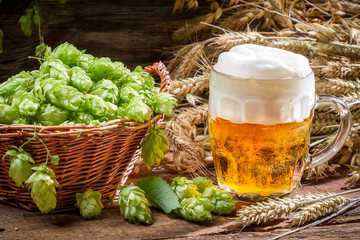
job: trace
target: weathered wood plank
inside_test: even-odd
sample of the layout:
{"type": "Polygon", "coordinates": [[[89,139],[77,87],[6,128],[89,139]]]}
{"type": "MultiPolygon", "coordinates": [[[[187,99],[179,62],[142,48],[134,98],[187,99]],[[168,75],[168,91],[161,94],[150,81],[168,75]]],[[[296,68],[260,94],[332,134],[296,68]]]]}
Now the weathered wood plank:
{"type": "MultiPolygon", "coordinates": [[[[37,239],[41,238],[56,239],[90,239],[109,238],[118,239],[122,238],[129,239],[201,239],[209,240],[214,239],[267,239],[291,230],[289,224],[285,218],[260,226],[253,226],[242,229],[241,224],[233,222],[234,213],[228,217],[213,215],[213,220],[199,223],[191,223],[181,219],[173,214],[167,215],[154,208],[152,209],[154,224],[149,226],[131,224],[121,216],[118,207],[104,210],[100,219],[88,221],[82,219],[80,215],[76,212],[41,216],[25,217],[22,214],[26,212],[20,209],[2,205],[0,205],[0,228],[6,229],[0,233],[0,238],[9,239],[37,239]],[[15,231],[16,226],[19,230],[15,231]]],[[[313,227],[290,236],[285,239],[357,239],[360,231],[360,210],[359,207],[319,226],[313,227]]],[[[346,181],[346,177],[342,177],[340,176],[320,181],[313,180],[304,182],[303,186],[298,189],[295,193],[320,192],[330,191],[333,192],[341,192],[346,181]]],[[[148,175],[156,175],[168,179],[177,176],[177,174],[166,172],[146,172],[139,176],[131,176],[126,184],[134,184],[140,179],[148,175]]],[[[354,193],[348,197],[359,197],[360,193],[354,193]]]]}
{"type": "MultiPolygon", "coordinates": [[[[163,0],[154,1],[146,0],[127,1],[123,0],[107,0],[101,1],[91,0],[87,1],[79,0],[71,0],[63,6],[56,1],[39,1],[44,21],[41,30],[46,43],[54,47],[66,41],[72,43],[80,49],[87,49],[88,53],[98,57],[109,57],[114,60],[121,61],[131,69],[138,65],[146,65],[166,58],[158,53],[164,47],[171,46],[171,33],[178,20],[186,20],[196,12],[188,12],[172,14],[173,1],[163,0]]],[[[9,77],[21,71],[38,68],[38,62],[34,60],[28,60],[27,56],[33,56],[35,48],[39,43],[37,27],[34,27],[32,36],[26,38],[16,23],[30,1],[12,0],[3,0],[0,6],[0,29],[4,29],[4,52],[0,56],[0,82],[4,81],[9,77]]]]}

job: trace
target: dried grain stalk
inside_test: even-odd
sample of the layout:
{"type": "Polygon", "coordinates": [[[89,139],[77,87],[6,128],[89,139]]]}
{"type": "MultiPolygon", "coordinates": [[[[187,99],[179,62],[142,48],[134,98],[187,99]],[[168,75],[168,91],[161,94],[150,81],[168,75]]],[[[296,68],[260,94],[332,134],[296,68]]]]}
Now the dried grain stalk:
{"type": "Polygon", "coordinates": [[[318,80],[316,83],[316,90],[317,94],[326,94],[341,97],[344,95],[349,94],[356,92],[360,90],[360,80],[345,80],[341,78],[325,78],[327,79],[318,80]]]}
{"type": "MultiPolygon", "coordinates": [[[[313,211],[314,209],[319,210],[321,214],[315,213],[312,220],[316,219],[318,217],[322,216],[322,213],[330,213],[331,209],[330,206],[340,205],[340,204],[349,202],[350,199],[339,197],[340,196],[360,191],[360,187],[356,189],[350,190],[345,192],[333,194],[334,193],[316,193],[300,194],[293,196],[281,198],[272,199],[268,199],[262,202],[258,202],[254,204],[242,208],[237,211],[237,217],[239,217],[235,220],[242,223],[244,227],[255,224],[257,225],[269,222],[277,218],[284,216],[289,216],[291,212],[297,211],[302,208],[313,211]],[[329,209],[322,209],[322,207],[326,207],[329,206],[329,209]]],[[[299,223],[309,218],[307,217],[301,218],[300,214],[299,223]]]]}
{"type": "Polygon", "coordinates": [[[219,45],[220,48],[229,49],[233,47],[234,46],[244,44],[258,44],[263,42],[264,40],[264,36],[256,32],[227,32],[223,34],[219,36],[218,36],[214,42],[219,45]]]}
{"type": "Polygon", "coordinates": [[[350,176],[347,181],[346,183],[349,187],[355,185],[358,181],[359,183],[360,177],[360,167],[358,166],[349,166],[351,173],[350,171],[350,176]]]}
{"type": "Polygon", "coordinates": [[[302,54],[303,55],[310,56],[314,55],[315,48],[314,47],[314,42],[298,40],[290,39],[278,39],[280,40],[269,41],[264,44],[268,46],[278,48],[296,53],[302,54]]]}
{"type": "Polygon", "coordinates": [[[194,107],[182,108],[179,114],[177,114],[177,118],[181,121],[186,122],[192,125],[200,124],[204,124],[207,122],[208,118],[208,104],[205,104],[194,107]]]}
{"type": "Polygon", "coordinates": [[[272,199],[268,199],[262,202],[258,202],[254,204],[242,208],[237,211],[237,221],[242,222],[244,227],[255,224],[257,225],[265,223],[271,221],[284,215],[289,216],[291,212],[292,212],[299,208],[304,206],[308,202],[315,200],[323,199],[324,197],[328,197],[332,194],[318,193],[308,193],[310,194],[301,195],[301,194],[293,196],[281,198],[272,199]]]}
{"type": "Polygon", "coordinates": [[[169,89],[170,93],[175,95],[178,99],[182,99],[184,97],[188,94],[193,94],[199,96],[201,96],[205,91],[206,93],[209,89],[209,84],[210,74],[205,72],[203,73],[198,75],[194,77],[184,78],[186,79],[173,80],[169,89]]]}
{"type": "Polygon", "coordinates": [[[307,178],[316,177],[316,179],[326,177],[328,177],[329,172],[330,173],[335,173],[338,168],[342,167],[338,164],[330,164],[327,162],[322,164],[317,167],[309,169],[307,172],[307,178]]]}
{"type": "Polygon", "coordinates": [[[198,67],[199,69],[199,62],[204,46],[204,44],[200,42],[201,43],[194,43],[183,47],[181,50],[174,59],[169,61],[169,67],[168,67],[171,72],[171,76],[175,79],[179,79],[189,77],[190,73],[195,72],[198,67]]]}
{"type": "Polygon", "coordinates": [[[331,78],[335,78],[348,79],[355,80],[360,77],[360,64],[351,63],[348,61],[328,61],[326,65],[320,69],[319,75],[323,77],[331,78]]]}
{"type": "Polygon", "coordinates": [[[250,23],[255,20],[263,18],[264,16],[265,11],[257,8],[256,7],[253,7],[249,8],[244,8],[238,9],[220,20],[218,25],[222,28],[226,29],[230,29],[234,31],[244,31],[248,25],[250,23]]]}
{"type": "Polygon", "coordinates": [[[324,216],[331,213],[339,211],[344,205],[350,201],[350,200],[351,199],[340,196],[318,202],[311,204],[300,209],[300,211],[295,214],[291,220],[291,224],[292,226],[296,225],[299,226],[304,224],[309,221],[315,220],[322,216],[324,216]]]}
{"type": "Polygon", "coordinates": [[[311,134],[312,136],[321,135],[327,134],[335,131],[337,129],[333,127],[338,125],[338,120],[339,118],[337,114],[330,112],[321,112],[317,111],[314,115],[313,121],[311,125],[311,134]]]}

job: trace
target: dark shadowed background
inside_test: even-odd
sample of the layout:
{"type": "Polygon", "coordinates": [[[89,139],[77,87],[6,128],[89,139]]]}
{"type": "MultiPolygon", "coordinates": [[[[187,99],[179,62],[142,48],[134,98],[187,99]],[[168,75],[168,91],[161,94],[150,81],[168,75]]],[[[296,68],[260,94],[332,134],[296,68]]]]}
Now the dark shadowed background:
{"type": "MultiPolygon", "coordinates": [[[[102,1],[96,0],[70,0],[65,4],[61,4],[56,0],[39,0],[43,21],[41,32],[46,44],[53,48],[66,41],[70,42],[80,49],[86,49],[88,53],[98,57],[109,57],[115,61],[121,61],[131,69],[138,65],[144,66],[160,60],[165,61],[166,57],[160,53],[162,49],[173,45],[171,38],[172,30],[187,19],[197,13],[193,11],[185,11],[181,13],[172,14],[174,0],[127,0],[106,0],[102,1]]],[[[33,31],[30,37],[25,36],[17,22],[31,1],[25,0],[2,0],[0,7],[0,27],[4,32],[3,52],[0,56],[0,82],[4,82],[11,76],[16,74],[22,70],[31,70],[39,67],[38,61],[33,59],[29,60],[27,56],[34,56],[34,51],[39,42],[37,26],[33,26],[33,31]]]]}

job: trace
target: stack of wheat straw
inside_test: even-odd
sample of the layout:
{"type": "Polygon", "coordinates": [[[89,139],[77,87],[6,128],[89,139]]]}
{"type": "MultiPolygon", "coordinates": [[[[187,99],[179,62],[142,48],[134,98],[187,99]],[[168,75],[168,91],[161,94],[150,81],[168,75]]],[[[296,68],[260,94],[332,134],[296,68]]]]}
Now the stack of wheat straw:
{"type": "MultiPolygon", "coordinates": [[[[306,177],[327,177],[342,167],[348,169],[348,185],[354,185],[360,178],[360,45],[360,0],[346,1],[325,0],[321,1],[303,1],[261,0],[255,1],[225,0],[211,2],[207,14],[197,16],[183,24],[173,35],[174,39],[178,43],[171,51],[172,56],[167,65],[170,71],[173,81],[170,92],[176,96],[179,101],[179,105],[173,116],[162,123],[162,127],[166,129],[171,148],[172,156],[164,161],[162,166],[177,172],[207,171],[207,167],[212,166],[212,160],[208,133],[207,116],[209,85],[209,72],[219,53],[236,45],[248,43],[257,44],[279,48],[302,54],[308,57],[316,77],[316,90],[318,94],[326,94],[335,96],[340,98],[350,105],[353,116],[353,126],[348,140],[340,153],[329,162],[309,171],[306,177]]],[[[326,108],[316,110],[312,127],[312,152],[318,151],[329,142],[338,128],[339,121],[338,114],[326,108]]],[[[193,0],[175,0],[174,14],[181,14],[181,9],[196,9],[200,5],[209,3],[193,0]]]]}

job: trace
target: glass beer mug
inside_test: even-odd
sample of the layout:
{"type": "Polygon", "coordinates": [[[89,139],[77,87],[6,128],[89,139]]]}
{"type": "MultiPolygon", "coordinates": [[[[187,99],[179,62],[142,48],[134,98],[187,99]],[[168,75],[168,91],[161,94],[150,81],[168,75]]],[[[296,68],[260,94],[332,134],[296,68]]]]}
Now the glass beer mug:
{"type": "Polygon", "coordinates": [[[224,189],[237,194],[241,200],[254,201],[269,197],[277,197],[291,192],[299,185],[304,169],[311,167],[315,167],[327,161],[339,151],[345,142],[351,127],[351,114],[345,103],[338,99],[330,96],[315,96],[315,78],[307,59],[303,56],[282,50],[249,44],[234,47],[228,52],[220,54],[218,61],[211,73],[210,84],[209,111],[209,124],[210,140],[216,173],[220,187],[224,189]],[[339,112],[340,116],[340,125],[336,136],[330,144],[320,152],[313,155],[308,154],[310,142],[310,131],[314,108],[321,106],[327,106],[339,112]]]}

